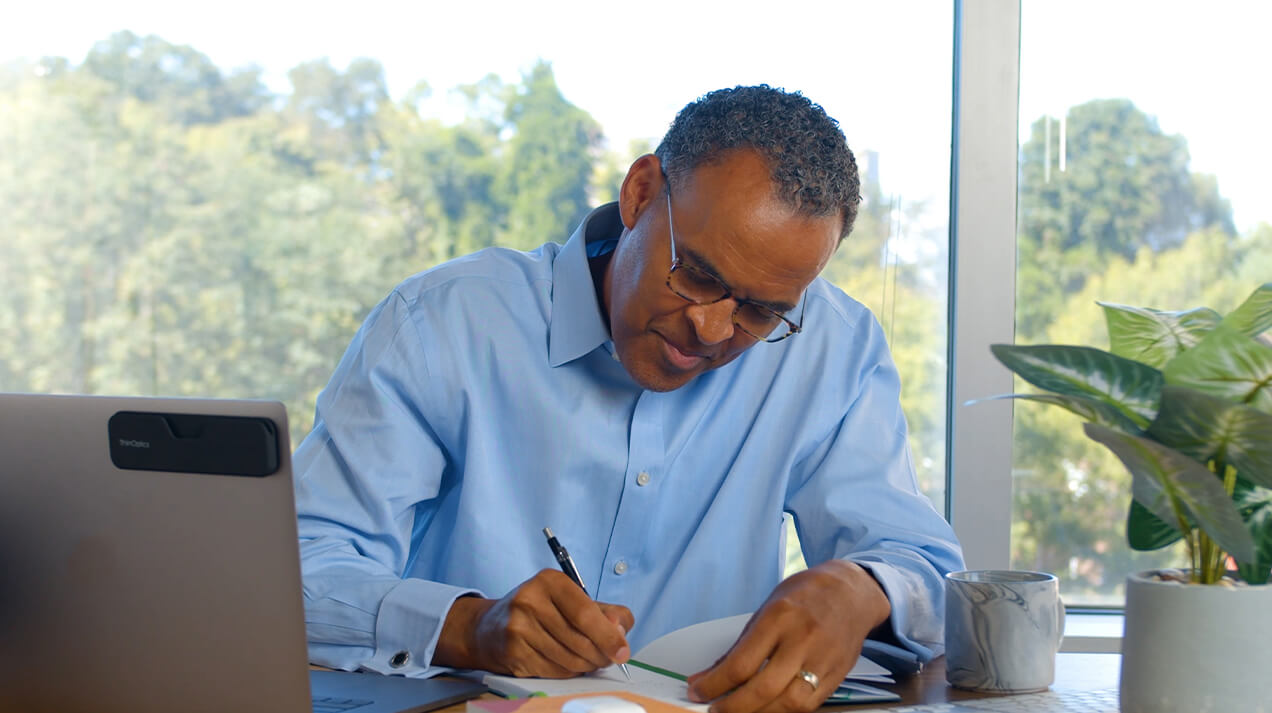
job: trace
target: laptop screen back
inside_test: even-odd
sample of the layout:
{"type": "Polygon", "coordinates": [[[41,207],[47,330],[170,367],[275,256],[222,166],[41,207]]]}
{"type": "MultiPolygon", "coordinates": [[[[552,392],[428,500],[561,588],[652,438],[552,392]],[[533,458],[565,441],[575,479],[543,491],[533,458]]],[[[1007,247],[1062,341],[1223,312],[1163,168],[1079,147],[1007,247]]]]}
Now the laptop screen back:
{"type": "Polygon", "coordinates": [[[281,404],[271,402],[0,394],[0,667],[0,711],[269,711],[283,713],[309,711],[308,673],[286,415],[281,404]]]}

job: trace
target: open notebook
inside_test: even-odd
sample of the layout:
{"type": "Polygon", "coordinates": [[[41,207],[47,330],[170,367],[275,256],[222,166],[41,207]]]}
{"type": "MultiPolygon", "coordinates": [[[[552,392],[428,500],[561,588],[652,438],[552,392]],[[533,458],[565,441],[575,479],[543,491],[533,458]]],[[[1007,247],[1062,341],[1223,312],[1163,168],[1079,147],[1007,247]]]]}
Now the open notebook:
{"type": "MultiPolygon", "coordinates": [[[[636,653],[629,662],[630,682],[616,665],[586,675],[569,679],[521,678],[476,672],[482,682],[493,690],[508,696],[525,696],[535,694],[558,695],[626,691],[670,702],[682,707],[705,710],[708,706],[689,701],[685,679],[689,675],[708,668],[720,658],[738,638],[751,615],[745,614],[701,623],[674,631],[655,640],[636,653]]],[[[863,654],[838,690],[826,703],[882,702],[900,700],[897,695],[869,684],[894,682],[888,670],[863,654]]]]}

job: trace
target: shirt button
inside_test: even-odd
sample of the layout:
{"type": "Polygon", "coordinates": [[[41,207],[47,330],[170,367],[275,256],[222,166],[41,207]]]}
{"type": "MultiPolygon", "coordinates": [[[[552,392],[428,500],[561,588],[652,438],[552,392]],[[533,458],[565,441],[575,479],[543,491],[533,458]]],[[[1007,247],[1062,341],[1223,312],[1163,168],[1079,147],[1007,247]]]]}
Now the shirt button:
{"type": "Polygon", "coordinates": [[[392,668],[402,668],[410,661],[410,654],[406,651],[399,651],[390,658],[389,663],[392,668]]]}
{"type": "Polygon", "coordinates": [[[638,485],[643,487],[649,483],[651,479],[651,477],[648,472],[643,471],[638,474],[636,478],[636,482],[638,485]]]}
{"type": "Polygon", "coordinates": [[[623,560],[619,560],[614,566],[613,570],[615,574],[619,575],[623,575],[628,569],[627,563],[623,560]]]}

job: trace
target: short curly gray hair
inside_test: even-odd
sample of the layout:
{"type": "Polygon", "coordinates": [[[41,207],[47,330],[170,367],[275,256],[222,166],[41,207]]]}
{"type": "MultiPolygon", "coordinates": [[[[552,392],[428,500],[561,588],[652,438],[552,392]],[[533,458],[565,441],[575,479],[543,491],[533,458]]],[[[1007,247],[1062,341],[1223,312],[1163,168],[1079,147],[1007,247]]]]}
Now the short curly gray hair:
{"type": "Polygon", "coordinates": [[[654,153],[673,186],[700,166],[720,160],[726,152],[736,149],[754,149],[768,162],[773,182],[779,197],[804,215],[818,217],[840,214],[842,221],[840,241],[852,230],[860,200],[860,183],[855,159],[836,120],[801,94],[763,85],[714,90],[681,109],[654,153]]]}

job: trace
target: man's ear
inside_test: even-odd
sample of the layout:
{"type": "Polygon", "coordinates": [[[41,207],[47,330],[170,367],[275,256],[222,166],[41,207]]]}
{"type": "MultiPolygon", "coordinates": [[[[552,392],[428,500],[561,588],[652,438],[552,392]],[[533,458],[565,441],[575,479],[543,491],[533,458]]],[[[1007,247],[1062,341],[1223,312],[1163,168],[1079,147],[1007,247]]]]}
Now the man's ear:
{"type": "Polygon", "coordinates": [[[626,229],[633,229],[646,208],[652,204],[661,193],[665,181],[659,160],[654,154],[645,154],[635,160],[627,173],[621,186],[619,198],[621,219],[626,229]]]}

